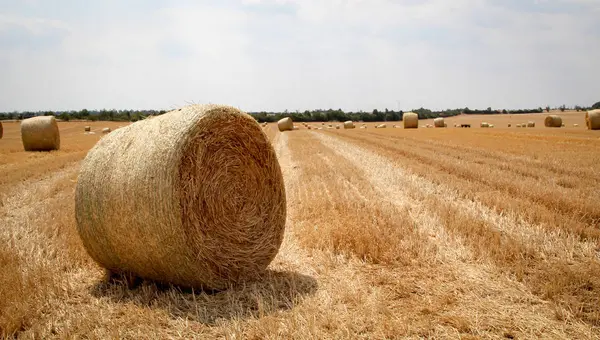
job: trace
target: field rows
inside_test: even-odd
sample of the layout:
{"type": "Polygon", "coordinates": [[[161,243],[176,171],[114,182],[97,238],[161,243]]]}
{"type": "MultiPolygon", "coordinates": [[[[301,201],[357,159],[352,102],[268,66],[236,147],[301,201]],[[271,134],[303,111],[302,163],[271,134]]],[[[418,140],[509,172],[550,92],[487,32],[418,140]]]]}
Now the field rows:
{"type": "Polygon", "coordinates": [[[264,129],[278,155],[286,183],[288,214],[286,234],[281,250],[262,280],[215,294],[161,287],[147,281],[133,290],[119,284],[104,284],[102,270],[86,255],[77,235],[73,213],[73,194],[80,160],[98,137],[82,136],[80,123],[68,123],[61,152],[48,154],[26,154],[18,150],[16,132],[5,128],[5,136],[16,140],[0,145],[1,204],[0,209],[0,280],[0,332],[25,337],[152,337],[295,338],[390,338],[405,337],[478,338],[597,338],[600,334],[600,211],[600,180],[596,175],[600,166],[600,139],[586,131],[421,129],[414,131],[400,129],[308,130],[279,133],[273,124],[264,129]]]}

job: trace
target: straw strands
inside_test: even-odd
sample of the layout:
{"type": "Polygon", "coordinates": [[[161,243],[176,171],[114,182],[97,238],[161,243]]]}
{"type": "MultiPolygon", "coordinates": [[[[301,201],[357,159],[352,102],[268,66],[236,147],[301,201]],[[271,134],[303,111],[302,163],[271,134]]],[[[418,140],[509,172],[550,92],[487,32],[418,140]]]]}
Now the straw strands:
{"type": "Polygon", "coordinates": [[[277,253],[283,238],[286,215],[286,198],[282,173],[273,148],[259,126],[253,118],[233,107],[214,105],[191,105],[148,120],[140,121],[110,134],[99,141],[82,163],[76,190],[76,214],[77,228],[86,249],[93,259],[112,272],[136,275],[140,277],[192,287],[221,289],[261,274],[277,253]]]}

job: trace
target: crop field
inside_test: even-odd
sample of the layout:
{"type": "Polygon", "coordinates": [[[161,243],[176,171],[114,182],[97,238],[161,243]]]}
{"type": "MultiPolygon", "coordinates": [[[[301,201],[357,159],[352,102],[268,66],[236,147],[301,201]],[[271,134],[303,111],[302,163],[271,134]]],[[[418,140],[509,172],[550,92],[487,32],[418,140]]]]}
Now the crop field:
{"type": "Polygon", "coordinates": [[[583,112],[562,113],[564,128],[544,128],[543,114],[527,115],[461,116],[446,119],[449,128],[421,128],[432,121],[419,121],[420,129],[392,128],[403,122],[387,122],[387,129],[376,129],[373,122],[365,129],[303,129],[280,133],[274,123],[263,128],[276,151],[285,179],[288,209],[286,232],[282,247],[262,279],[220,292],[202,292],[144,282],[132,288],[123,283],[107,283],[104,271],[88,256],[77,234],[74,210],[74,195],[80,163],[88,151],[102,136],[101,127],[117,128],[125,123],[103,122],[60,122],[61,150],[43,153],[23,152],[18,123],[4,123],[4,136],[0,141],[0,337],[43,338],[181,338],[275,339],[506,338],[598,339],[600,333],[600,131],[586,131],[583,112]],[[530,120],[536,121],[536,128],[514,128],[530,120]],[[454,123],[471,123],[473,128],[453,128],[454,123]],[[91,125],[95,135],[83,134],[84,125],[91,125]],[[481,121],[492,123],[496,128],[478,128],[481,121]]]}

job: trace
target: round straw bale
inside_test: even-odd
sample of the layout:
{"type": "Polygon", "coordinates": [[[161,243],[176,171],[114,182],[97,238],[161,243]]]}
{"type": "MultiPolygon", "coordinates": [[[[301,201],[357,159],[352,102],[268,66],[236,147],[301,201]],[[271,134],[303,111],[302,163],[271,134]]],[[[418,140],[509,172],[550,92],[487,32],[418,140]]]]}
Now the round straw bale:
{"type": "Polygon", "coordinates": [[[529,121],[526,126],[529,127],[535,127],[535,122],[531,121],[529,121]]]}
{"type": "Polygon", "coordinates": [[[509,122],[508,127],[511,127],[511,124],[509,122]]]}
{"type": "Polygon", "coordinates": [[[3,125],[1,121],[0,122],[0,139],[2,139],[3,135],[3,125]]]}
{"type": "Polygon", "coordinates": [[[489,127],[489,124],[486,122],[482,122],[480,125],[481,128],[485,128],[489,127]]]}
{"type": "Polygon", "coordinates": [[[418,128],[418,114],[417,114],[413,112],[407,112],[405,113],[404,113],[402,118],[403,120],[403,124],[405,129],[412,128],[418,128]]]}
{"type": "Polygon", "coordinates": [[[562,125],[562,119],[560,116],[556,115],[550,115],[544,118],[546,119],[544,121],[545,127],[561,127],[562,125]]]}
{"type": "Polygon", "coordinates": [[[340,126],[338,125],[337,124],[335,128],[337,129],[340,129],[340,126]]]}
{"type": "Polygon", "coordinates": [[[293,122],[291,118],[290,117],[286,117],[281,119],[278,121],[278,128],[280,132],[286,131],[293,130],[293,122]]]}
{"type": "Polygon", "coordinates": [[[437,128],[444,127],[445,123],[444,122],[444,118],[440,117],[434,119],[434,126],[437,128]]]}
{"type": "Polygon", "coordinates": [[[232,284],[254,278],[265,270],[277,253],[283,239],[286,215],[286,199],[283,177],[274,149],[260,127],[252,117],[233,107],[216,105],[192,105],[158,116],[154,119],[140,121],[107,135],[90,151],[82,163],[76,190],[76,218],[78,231],[85,247],[93,259],[113,273],[133,274],[138,277],[189,287],[208,289],[223,289],[232,284]]]}
{"type": "Polygon", "coordinates": [[[377,128],[385,128],[388,126],[384,123],[379,125],[378,124],[377,128]]]}
{"type": "Polygon", "coordinates": [[[489,124],[489,128],[494,128],[494,125],[493,124],[489,124]]]}
{"type": "Polygon", "coordinates": [[[343,127],[344,125],[344,129],[354,129],[355,127],[354,123],[351,121],[345,121],[343,127]]]}
{"type": "Polygon", "coordinates": [[[600,109],[596,109],[596,110],[587,111],[586,114],[586,125],[589,130],[600,130],[600,109]]]}
{"type": "Polygon", "coordinates": [[[47,151],[60,149],[60,135],[57,123],[54,116],[39,116],[26,119],[21,122],[21,133],[22,141],[25,151],[47,151]]]}
{"type": "Polygon", "coordinates": [[[87,132],[91,131],[91,127],[89,126],[85,126],[84,129],[85,132],[87,132]]]}
{"type": "Polygon", "coordinates": [[[578,127],[580,125],[578,124],[573,124],[574,127],[578,127]]]}
{"type": "Polygon", "coordinates": [[[110,133],[112,131],[111,128],[107,127],[106,127],[102,129],[102,133],[110,133]]]}

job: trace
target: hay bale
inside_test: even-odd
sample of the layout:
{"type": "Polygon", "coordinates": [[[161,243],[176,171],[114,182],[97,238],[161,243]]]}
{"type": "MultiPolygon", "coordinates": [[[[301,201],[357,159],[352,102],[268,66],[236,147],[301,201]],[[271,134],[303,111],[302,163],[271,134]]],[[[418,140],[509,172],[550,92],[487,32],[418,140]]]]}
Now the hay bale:
{"type": "Polygon", "coordinates": [[[494,125],[493,124],[489,124],[489,128],[494,128],[494,125]]]}
{"type": "Polygon", "coordinates": [[[437,128],[445,127],[444,124],[445,126],[444,118],[440,117],[434,119],[434,126],[437,128]]]}
{"type": "Polygon", "coordinates": [[[366,129],[366,126],[361,126],[360,129],[366,129]]]}
{"type": "Polygon", "coordinates": [[[104,134],[107,134],[111,132],[112,131],[111,128],[107,127],[104,128],[100,131],[104,134]]]}
{"type": "Polygon", "coordinates": [[[530,127],[535,127],[535,122],[531,121],[529,121],[526,126],[529,128],[530,127]]]}
{"type": "Polygon", "coordinates": [[[23,120],[21,123],[21,133],[22,141],[25,151],[41,151],[60,150],[60,135],[57,123],[54,116],[40,116],[23,120]]]}
{"type": "Polygon", "coordinates": [[[564,124],[562,124],[562,119],[560,116],[556,115],[550,115],[546,117],[545,118],[544,123],[545,127],[560,127],[564,124]]]}
{"type": "Polygon", "coordinates": [[[573,127],[577,127],[580,125],[578,124],[573,124],[573,127]]]}
{"type": "Polygon", "coordinates": [[[283,238],[286,215],[286,199],[283,177],[273,148],[266,136],[253,118],[233,107],[214,105],[191,105],[115,131],[98,142],[82,163],[76,190],[76,218],[78,231],[85,247],[92,258],[111,272],[127,274],[182,286],[209,289],[222,289],[262,273],[277,253],[283,238]]]}
{"type": "Polygon", "coordinates": [[[293,122],[291,118],[290,117],[286,117],[279,120],[277,124],[278,124],[278,128],[280,132],[293,130],[293,122]]]}
{"type": "Polygon", "coordinates": [[[1,121],[0,122],[0,139],[2,139],[3,135],[3,125],[1,121]]]}
{"type": "Polygon", "coordinates": [[[589,130],[600,130],[600,109],[596,109],[596,110],[587,111],[586,114],[585,118],[586,122],[586,125],[589,130]]]}
{"type": "Polygon", "coordinates": [[[85,126],[84,129],[85,132],[90,132],[91,131],[91,127],[89,126],[85,126]]]}
{"type": "Polygon", "coordinates": [[[490,125],[486,122],[481,122],[480,125],[481,128],[488,128],[489,126],[490,125]]]}
{"type": "Polygon", "coordinates": [[[384,123],[379,125],[378,124],[377,128],[385,128],[388,126],[384,123]]]}
{"type": "Polygon", "coordinates": [[[405,129],[414,128],[418,128],[418,114],[417,114],[413,112],[407,112],[403,114],[403,124],[405,129]]]}
{"type": "Polygon", "coordinates": [[[511,124],[509,122],[508,127],[511,127],[511,124]]]}
{"type": "Polygon", "coordinates": [[[347,121],[343,123],[344,129],[354,129],[355,127],[354,123],[350,120],[348,121],[347,121]]]}

